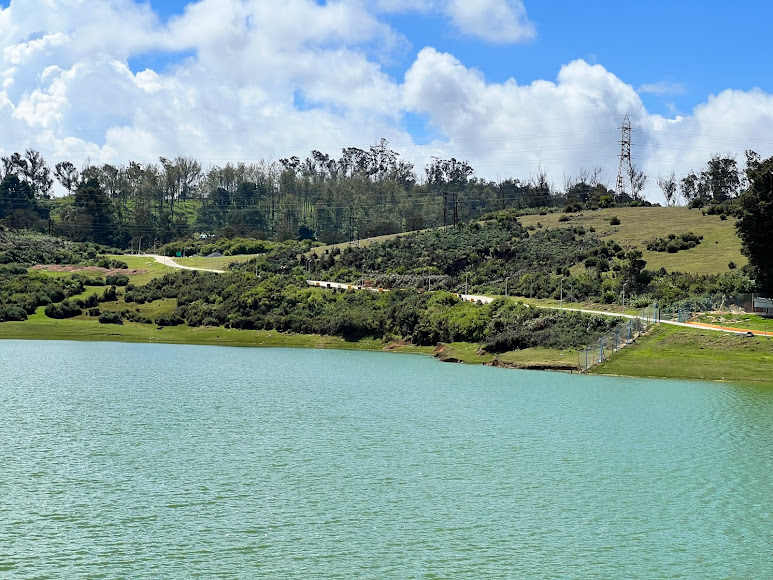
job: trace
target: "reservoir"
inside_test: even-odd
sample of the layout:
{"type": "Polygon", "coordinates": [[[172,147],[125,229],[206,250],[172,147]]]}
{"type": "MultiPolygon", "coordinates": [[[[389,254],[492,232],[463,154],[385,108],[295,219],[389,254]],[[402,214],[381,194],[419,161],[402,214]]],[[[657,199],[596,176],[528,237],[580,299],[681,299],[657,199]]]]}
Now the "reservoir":
{"type": "Polygon", "coordinates": [[[374,579],[623,578],[772,578],[773,574],[773,389],[758,386],[583,376],[444,364],[428,357],[361,352],[73,342],[0,341],[0,578],[370,578],[374,579]]]}

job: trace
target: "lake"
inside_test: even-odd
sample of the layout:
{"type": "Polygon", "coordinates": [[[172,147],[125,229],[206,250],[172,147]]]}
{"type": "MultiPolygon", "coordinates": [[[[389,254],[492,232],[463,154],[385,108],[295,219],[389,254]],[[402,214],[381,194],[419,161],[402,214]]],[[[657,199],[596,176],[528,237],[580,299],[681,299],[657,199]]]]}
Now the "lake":
{"type": "Polygon", "coordinates": [[[773,578],[773,389],[726,384],[597,377],[444,364],[430,358],[385,353],[72,342],[0,341],[0,578],[454,578],[773,578]]]}

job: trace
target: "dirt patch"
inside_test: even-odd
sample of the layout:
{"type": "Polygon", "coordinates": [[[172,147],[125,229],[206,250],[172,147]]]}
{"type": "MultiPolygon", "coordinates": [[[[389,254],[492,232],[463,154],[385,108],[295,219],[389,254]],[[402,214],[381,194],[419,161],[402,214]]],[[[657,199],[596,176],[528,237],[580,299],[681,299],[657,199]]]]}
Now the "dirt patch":
{"type": "Polygon", "coordinates": [[[578,372],[577,365],[566,363],[516,363],[506,362],[496,359],[492,361],[484,364],[488,366],[503,368],[529,370],[545,370],[569,372],[578,372]]]}
{"type": "Polygon", "coordinates": [[[412,346],[412,342],[403,340],[399,340],[397,341],[393,341],[386,345],[383,349],[387,351],[392,350],[403,347],[412,346]]]}
{"type": "Polygon", "coordinates": [[[84,266],[67,264],[69,265],[35,265],[30,270],[41,270],[55,272],[65,272],[70,273],[91,272],[100,273],[106,276],[111,275],[120,274],[131,275],[144,274],[149,271],[145,269],[121,269],[117,268],[109,269],[97,266],[84,266]]]}

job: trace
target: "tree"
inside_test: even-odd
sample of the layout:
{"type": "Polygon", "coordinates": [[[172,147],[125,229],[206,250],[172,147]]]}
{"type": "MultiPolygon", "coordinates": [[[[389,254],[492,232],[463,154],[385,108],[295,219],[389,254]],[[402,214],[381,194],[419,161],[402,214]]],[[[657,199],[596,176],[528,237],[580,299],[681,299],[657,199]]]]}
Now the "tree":
{"type": "Polygon", "coordinates": [[[53,181],[50,176],[50,170],[40,153],[31,149],[27,149],[24,156],[16,152],[9,157],[4,157],[1,159],[2,165],[3,176],[11,174],[15,175],[22,181],[26,182],[31,188],[35,197],[42,198],[49,198],[53,181]]]}
{"type": "Polygon", "coordinates": [[[677,189],[677,185],[674,172],[672,171],[664,177],[658,176],[657,183],[663,193],[667,206],[672,206],[676,204],[677,189]]]}
{"type": "Polygon", "coordinates": [[[699,189],[707,201],[722,202],[736,197],[741,185],[740,173],[735,159],[729,156],[722,157],[714,154],[707,164],[705,169],[701,171],[699,189]]]}
{"type": "Polygon", "coordinates": [[[692,171],[680,181],[680,192],[683,198],[688,204],[698,197],[698,177],[692,171]]]}
{"type": "Polygon", "coordinates": [[[102,244],[111,244],[114,232],[114,224],[111,204],[109,199],[100,185],[96,178],[90,178],[80,183],[75,193],[75,200],[74,204],[77,210],[90,218],[90,231],[81,232],[83,239],[89,239],[102,244]]]}
{"type": "Polygon", "coordinates": [[[637,200],[639,199],[639,195],[647,183],[648,177],[643,171],[632,165],[630,167],[629,175],[631,186],[632,197],[637,200]]]}
{"type": "Polygon", "coordinates": [[[54,174],[57,179],[60,183],[67,191],[68,195],[72,193],[78,183],[79,177],[78,171],[74,164],[68,161],[64,161],[56,164],[54,174]]]}
{"type": "Polygon", "coordinates": [[[643,253],[638,250],[632,249],[625,252],[624,256],[625,260],[622,265],[622,277],[624,281],[630,285],[630,288],[636,288],[641,284],[639,279],[646,265],[646,261],[642,259],[643,253]]]}
{"type": "Polygon", "coordinates": [[[737,231],[742,243],[742,252],[748,259],[759,291],[768,296],[773,296],[773,156],[762,162],[759,157],[747,154],[747,177],[750,187],[738,198],[738,209],[739,219],[736,224],[737,231]]]}

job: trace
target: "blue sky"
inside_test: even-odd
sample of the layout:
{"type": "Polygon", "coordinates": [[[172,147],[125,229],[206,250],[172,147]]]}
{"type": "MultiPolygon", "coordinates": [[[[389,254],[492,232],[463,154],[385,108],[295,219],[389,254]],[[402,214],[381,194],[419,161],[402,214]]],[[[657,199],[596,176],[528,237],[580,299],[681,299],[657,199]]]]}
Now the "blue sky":
{"type": "MultiPolygon", "coordinates": [[[[482,41],[456,32],[441,15],[410,13],[385,15],[385,19],[411,43],[396,61],[385,66],[390,75],[400,80],[420,49],[427,46],[453,54],[468,66],[478,68],[491,82],[501,82],[514,77],[520,85],[542,79],[553,80],[560,66],[578,58],[600,64],[637,89],[645,85],[661,85],[662,94],[642,93],[642,99],[650,112],[667,115],[689,111],[708,96],[729,88],[747,90],[758,88],[773,93],[773,75],[770,70],[773,47],[770,27],[773,22],[773,2],[752,1],[733,6],[726,1],[706,0],[699,2],[652,0],[645,2],[611,2],[607,0],[552,0],[526,3],[527,16],[536,25],[537,37],[522,43],[501,44],[482,41]]],[[[187,2],[183,0],[155,0],[149,3],[162,20],[183,14],[187,2]]],[[[166,58],[159,54],[139,62],[162,66],[166,58]]]]}
{"type": "Polygon", "coordinates": [[[773,152],[773,77],[768,71],[773,3],[755,0],[734,5],[713,0],[699,2],[636,2],[499,0],[343,0],[334,3],[314,0],[148,0],[14,0],[0,4],[0,154],[35,147],[53,164],[59,160],[122,163],[182,155],[197,157],[205,166],[240,161],[272,160],[317,149],[336,155],[346,146],[367,147],[385,136],[419,173],[431,156],[467,158],[481,178],[526,178],[546,169],[556,187],[581,170],[598,166],[612,187],[617,170],[620,124],[627,113],[634,123],[634,163],[651,176],[646,195],[657,201],[656,177],[673,171],[677,177],[699,170],[713,154],[732,154],[742,163],[745,148],[769,157],[773,152]]]}

